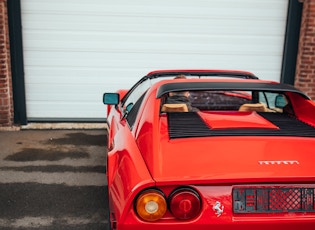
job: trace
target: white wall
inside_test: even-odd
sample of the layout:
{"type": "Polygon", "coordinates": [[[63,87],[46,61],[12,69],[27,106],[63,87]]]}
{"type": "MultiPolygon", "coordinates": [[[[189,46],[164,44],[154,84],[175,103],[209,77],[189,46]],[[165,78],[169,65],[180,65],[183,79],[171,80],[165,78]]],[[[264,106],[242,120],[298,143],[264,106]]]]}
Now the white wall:
{"type": "Polygon", "coordinates": [[[280,76],[288,1],[284,0],[135,0],[118,0],[114,1],[104,0],[30,0],[21,1],[26,90],[27,114],[29,119],[51,118],[68,119],[95,119],[104,118],[105,108],[101,101],[103,92],[116,90],[120,88],[128,88],[147,72],[158,69],[239,69],[253,72],[262,79],[280,80],[280,76]]]}

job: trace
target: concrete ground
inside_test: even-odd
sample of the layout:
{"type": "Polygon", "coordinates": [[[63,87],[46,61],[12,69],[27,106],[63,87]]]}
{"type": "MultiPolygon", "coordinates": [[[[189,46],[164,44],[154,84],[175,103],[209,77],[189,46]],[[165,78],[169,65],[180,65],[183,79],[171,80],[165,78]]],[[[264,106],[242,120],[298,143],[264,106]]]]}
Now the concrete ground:
{"type": "Polygon", "coordinates": [[[0,131],[0,229],[21,230],[50,230],[54,229],[67,230],[75,230],[87,229],[91,230],[106,229],[107,217],[106,201],[107,197],[106,186],[106,152],[107,134],[106,129],[46,130],[28,129],[17,131],[0,131]]]}

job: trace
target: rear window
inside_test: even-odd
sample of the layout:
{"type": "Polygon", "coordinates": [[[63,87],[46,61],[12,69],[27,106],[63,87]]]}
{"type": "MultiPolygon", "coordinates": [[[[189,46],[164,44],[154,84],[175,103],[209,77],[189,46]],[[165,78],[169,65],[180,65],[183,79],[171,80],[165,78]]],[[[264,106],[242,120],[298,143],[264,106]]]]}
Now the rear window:
{"type": "Polygon", "coordinates": [[[198,108],[201,110],[238,110],[241,105],[247,103],[251,103],[252,99],[251,94],[247,92],[243,91],[199,91],[197,92],[190,92],[190,98],[189,98],[193,106],[198,108]]]}
{"type": "MultiPolygon", "coordinates": [[[[286,96],[282,93],[275,92],[255,91],[235,91],[221,90],[219,91],[209,90],[207,91],[189,91],[187,99],[188,106],[190,106],[202,111],[204,110],[221,111],[252,111],[251,109],[255,110],[256,108],[260,111],[257,112],[277,112],[282,113],[284,108],[289,108],[290,106],[289,102],[286,96]]],[[[172,91],[162,97],[162,104],[168,103],[170,97],[172,97],[172,91]]],[[[184,100],[182,100],[178,103],[183,103],[184,100]]],[[[177,101],[172,100],[174,104],[177,101]]],[[[181,92],[175,92],[176,94],[181,92]]]]}

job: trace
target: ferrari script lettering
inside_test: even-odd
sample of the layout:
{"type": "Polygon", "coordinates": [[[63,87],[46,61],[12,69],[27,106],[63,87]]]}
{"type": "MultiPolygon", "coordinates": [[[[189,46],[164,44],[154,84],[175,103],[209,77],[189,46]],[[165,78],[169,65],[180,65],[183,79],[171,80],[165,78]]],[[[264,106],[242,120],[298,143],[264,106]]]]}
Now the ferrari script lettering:
{"type": "Polygon", "coordinates": [[[257,162],[261,165],[293,165],[297,164],[298,166],[299,162],[295,160],[289,160],[287,161],[259,161],[257,162]]]}

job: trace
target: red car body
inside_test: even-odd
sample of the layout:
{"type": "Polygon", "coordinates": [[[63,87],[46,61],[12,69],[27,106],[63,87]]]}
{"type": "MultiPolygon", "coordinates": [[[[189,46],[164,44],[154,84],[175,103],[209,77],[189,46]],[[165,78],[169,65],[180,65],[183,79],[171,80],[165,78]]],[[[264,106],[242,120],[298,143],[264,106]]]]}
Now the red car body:
{"type": "Polygon", "coordinates": [[[315,228],[315,103],[295,88],[274,82],[259,80],[252,73],[240,71],[194,70],[153,71],[143,78],[130,90],[121,90],[114,94],[104,94],[104,103],[108,104],[107,119],[109,128],[107,166],[110,218],[110,228],[120,230],[129,229],[181,229],[226,229],[245,230],[315,228]],[[161,108],[167,95],[171,92],[185,90],[195,93],[204,93],[195,102],[201,106],[197,112],[162,112],[161,108]],[[270,102],[266,105],[267,111],[241,111],[228,106],[239,107],[238,102],[247,101],[261,104],[261,100],[265,101],[276,95],[275,100],[284,98],[291,108],[289,114],[284,113],[284,105],[279,108],[270,106],[270,102]],[[213,92],[220,94],[218,98],[234,97],[230,105],[224,104],[224,109],[220,109],[221,104],[214,107],[213,103],[206,106],[200,105],[210,100],[213,92]],[[151,81],[150,86],[145,88],[128,108],[128,99],[145,81],[151,81]],[[187,79],[172,79],[179,74],[187,75],[187,79]],[[116,102],[105,99],[116,94],[116,102]],[[151,192],[155,194],[154,198],[145,195],[151,192]],[[163,213],[155,218],[155,211],[163,213]],[[164,81],[164,75],[169,77],[164,81]]]}

